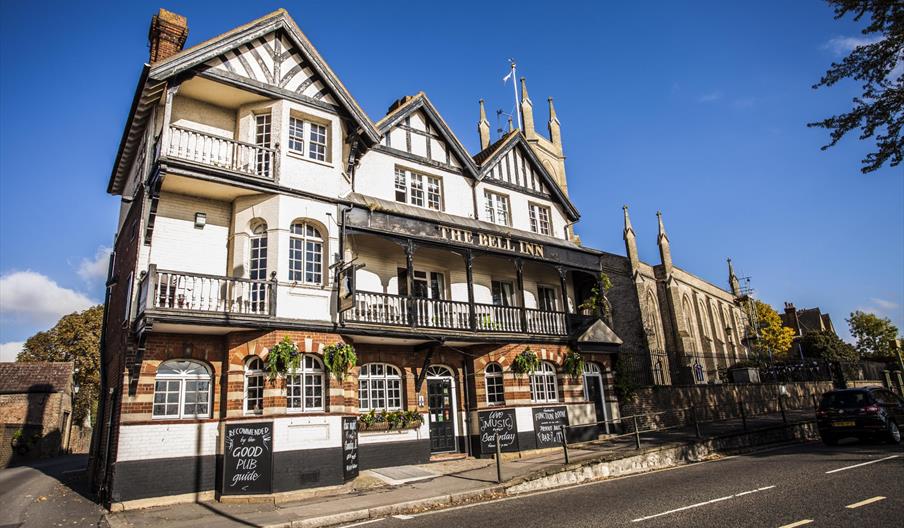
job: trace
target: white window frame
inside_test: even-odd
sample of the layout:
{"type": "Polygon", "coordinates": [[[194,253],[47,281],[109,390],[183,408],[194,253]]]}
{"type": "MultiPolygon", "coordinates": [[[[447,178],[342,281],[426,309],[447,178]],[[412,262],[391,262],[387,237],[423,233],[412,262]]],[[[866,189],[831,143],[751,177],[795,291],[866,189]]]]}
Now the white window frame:
{"type": "MultiPolygon", "coordinates": [[[[158,371],[155,376],[154,391],[154,399],[152,405],[152,419],[202,419],[211,417],[212,377],[209,368],[201,362],[185,359],[163,361],[158,367],[158,371]],[[186,397],[187,381],[207,382],[206,398],[207,413],[185,414],[186,397]],[[163,394],[178,394],[178,402],[156,402],[158,391],[157,384],[161,382],[167,383],[167,389],[163,394]],[[174,414],[166,414],[165,409],[167,404],[177,403],[178,412],[174,414]],[[178,372],[170,372],[163,370],[178,364],[182,364],[178,372]],[[164,414],[158,414],[155,408],[159,405],[164,405],[164,414]],[[177,383],[176,390],[170,390],[169,385],[172,381],[177,383]]],[[[202,402],[195,401],[195,405],[202,402]]],[[[197,394],[202,391],[193,391],[197,394]]]]}
{"type": "Polygon", "coordinates": [[[306,221],[298,221],[292,223],[290,227],[289,268],[288,280],[295,282],[312,285],[323,285],[323,258],[325,241],[319,228],[315,225],[306,221]],[[308,270],[309,265],[313,267],[312,271],[308,270]]]}
{"type": "Polygon", "coordinates": [[[396,165],[395,170],[394,198],[396,202],[403,203],[422,208],[439,211],[444,211],[444,195],[442,178],[424,173],[412,171],[396,165]]]}
{"type": "Polygon", "coordinates": [[[555,366],[547,361],[541,363],[540,368],[530,374],[530,381],[531,401],[534,403],[544,403],[559,402],[558,397],[557,376],[555,366]]]}
{"type": "Polygon", "coordinates": [[[497,363],[493,362],[486,365],[484,372],[486,398],[486,403],[491,406],[498,406],[505,405],[504,374],[504,369],[497,363]],[[493,387],[491,390],[491,380],[493,380],[493,387]],[[490,397],[495,394],[496,398],[490,397]],[[498,382],[498,391],[496,384],[498,382]]]}
{"type": "Polygon", "coordinates": [[[403,406],[402,381],[400,370],[393,365],[386,363],[375,362],[363,364],[359,369],[359,410],[364,411],[401,410],[403,406]],[[376,398],[372,397],[375,392],[379,393],[380,399],[385,405],[379,406],[373,406],[372,401],[376,398]]]}
{"type": "Polygon", "coordinates": [[[530,228],[532,232],[548,236],[552,236],[552,228],[551,211],[549,207],[531,202],[528,204],[529,210],[530,228]]]}
{"type": "Polygon", "coordinates": [[[538,309],[550,312],[554,312],[561,311],[558,306],[560,294],[557,287],[543,284],[537,284],[537,309],[538,309]],[[550,307],[541,307],[541,300],[545,298],[541,290],[546,290],[552,293],[550,301],[552,306],[550,307]]]}
{"type": "MultiPolygon", "coordinates": [[[[259,415],[263,414],[265,385],[264,378],[264,362],[260,357],[255,356],[245,361],[244,371],[243,402],[243,413],[246,415],[259,415]],[[260,395],[253,398],[249,397],[249,389],[251,389],[250,383],[252,380],[259,385],[260,395]],[[260,409],[249,408],[249,403],[251,400],[260,401],[260,409]],[[250,368],[255,362],[260,362],[260,368],[250,368]]],[[[259,388],[256,385],[255,389],[259,388]]]]}
{"type": "Polygon", "coordinates": [[[295,115],[289,115],[289,130],[288,151],[293,155],[321,163],[330,163],[331,159],[330,153],[331,127],[328,123],[316,122],[310,118],[302,117],[295,115]]]}
{"type": "Polygon", "coordinates": [[[507,226],[511,226],[511,211],[509,197],[510,196],[485,189],[484,193],[485,199],[485,213],[488,221],[497,225],[507,226]]]}
{"type": "Polygon", "coordinates": [[[297,413],[302,412],[323,412],[325,408],[325,402],[328,392],[325,387],[326,373],[320,358],[310,354],[305,354],[301,359],[299,367],[294,374],[286,374],[287,412],[297,413]],[[319,404],[313,403],[319,398],[319,404]],[[319,388],[319,395],[314,392],[319,388]],[[292,394],[297,390],[297,395],[292,394]]]}

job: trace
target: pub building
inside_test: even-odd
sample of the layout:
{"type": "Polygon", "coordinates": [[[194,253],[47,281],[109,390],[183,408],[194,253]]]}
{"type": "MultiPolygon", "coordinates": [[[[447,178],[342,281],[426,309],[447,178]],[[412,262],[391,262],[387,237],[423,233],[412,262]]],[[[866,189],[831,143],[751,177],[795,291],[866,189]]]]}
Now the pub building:
{"type": "Polygon", "coordinates": [[[125,508],[183,500],[205,500],[225,495],[270,494],[339,484],[364,469],[428,462],[450,456],[492,456],[496,432],[505,451],[526,451],[559,445],[561,426],[569,423],[568,441],[589,440],[609,431],[604,421],[619,418],[612,382],[613,359],[623,341],[594,309],[581,309],[604,271],[630,277],[623,258],[580,246],[573,229],[580,215],[568,197],[559,120],[549,99],[549,138],[535,132],[532,102],[522,78],[522,130],[510,128],[492,142],[482,101],[478,127],[481,151],[471,156],[424,93],[400,98],[378,122],[369,118],[284,9],[182,51],[189,30],[185,18],[162,9],[153,17],[149,34],[151,57],[142,70],[107,189],[122,200],[107,288],[103,342],[103,388],[91,465],[94,485],[110,507],[125,508]],[[271,375],[269,354],[284,341],[298,354],[298,368],[271,375]],[[323,360],[339,344],[352,345],[357,364],[339,376],[323,360]],[[531,372],[518,374],[512,366],[525,351],[540,359],[531,372]],[[585,361],[581,374],[566,373],[565,357],[576,351],[585,361]]]}

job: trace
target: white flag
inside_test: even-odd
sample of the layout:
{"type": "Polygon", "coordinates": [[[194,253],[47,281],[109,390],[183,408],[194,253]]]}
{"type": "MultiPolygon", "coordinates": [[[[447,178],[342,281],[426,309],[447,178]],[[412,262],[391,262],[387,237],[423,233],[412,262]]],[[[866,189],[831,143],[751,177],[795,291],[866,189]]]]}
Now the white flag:
{"type": "Polygon", "coordinates": [[[511,76],[512,78],[513,72],[514,74],[514,69],[512,69],[503,79],[504,83],[508,81],[511,76]]]}

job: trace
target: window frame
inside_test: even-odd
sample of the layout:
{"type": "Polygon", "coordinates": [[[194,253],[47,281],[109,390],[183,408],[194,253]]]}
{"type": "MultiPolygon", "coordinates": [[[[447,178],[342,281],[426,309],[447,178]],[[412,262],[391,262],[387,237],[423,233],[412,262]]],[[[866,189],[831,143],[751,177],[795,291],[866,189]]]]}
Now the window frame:
{"type": "Polygon", "coordinates": [[[317,225],[306,220],[297,220],[290,225],[289,232],[289,253],[288,280],[296,283],[314,286],[322,286],[324,282],[324,258],[326,241],[317,225]],[[308,272],[320,276],[308,281],[308,272]],[[317,271],[307,271],[310,263],[317,271]],[[316,250],[311,248],[311,244],[319,248],[316,250]],[[313,255],[317,255],[316,259],[309,258],[313,255]],[[309,228],[314,234],[309,235],[309,228]],[[295,231],[297,226],[300,232],[295,231]],[[296,247],[297,243],[301,247],[296,247]]]}
{"type": "Polygon", "coordinates": [[[293,156],[318,163],[331,164],[332,160],[330,145],[332,141],[332,125],[328,122],[292,111],[289,116],[287,152],[293,156]],[[313,150],[315,146],[323,148],[322,159],[316,155],[313,150]]]}
{"type": "Polygon", "coordinates": [[[318,356],[311,354],[304,354],[301,359],[299,369],[293,374],[286,374],[286,408],[288,413],[299,413],[326,412],[326,399],[329,393],[326,386],[327,374],[322,361],[318,356]],[[321,394],[309,396],[307,389],[313,387],[319,387],[321,394]],[[319,376],[319,383],[314,382],[308,383],[308,376],[319,376]],[[319,397],[320,405],[308,404],[308,399],[315,399],[319,397]],[[298,396],[292,396],[293,385],[298,387],[298,396]],[[298,398],[298,406],[292,405],[293,398],[298,398]],[[308,367],[308,359],[312,362],[312,366],[308,367]],[[297,383],[292,383],[297,380],[297,383]]]}
{"type": "MultiPolygon", "coordinates": [[[[213,378],[210,368],[202,362],[190,359],[172,359],[161,362],[155,375],[151,414],[153,420],[188,420],[209,419],[212,414],[213,378]],[[206,413],[185,414],[187,387],[189,381],[202,382],[207,382],[206,395],[206,413]],[[155,408],[159,405],[163,405],[164,409],[173,402],[166,401],[157,403],[158,385],[161,381],[167,383],[167,389],[164,394],[178,393],[177,404],[178,414],[157,414],[155,408]],[[203,374],[196,374],[160,372],[168,364],[176,363],[183,363],[194,365],[202,370],[203,374]],[[177,390],[173,391],[169,389],[169,382],[177,382],[177,390]]],[[[202,402],[194,401],[195,406],[202,402]]],[[[194,390],[196,394],[201,391],[194,390]]]]}
{"type": "Polygon", "coordinates": [[[547,361],[542,361],[539,369],[532,372],[529,377],[530,390],[532,403],[555,403],[559,402],[557,370],[553,364],[547,361]],[[550,395],[550,387],[553,388],[550,395]]]}
{"type": "Polygon", "coordinates": [[[558,288],[550,285],[542,284],[537,284],[537,309],[548,312],[559,312],[558,304],[560,295],[559,294],[558,288]],[[543,295],[543,290],[550,292],[550,298],[548,299],[543,295]],[[545,307],[542,305],[548,302],[551,302],[551,307],[545,307]]]}
{"type": "Polygon", "coordinates": [[[444,211],[444,201],[445,195],[442,177],[396,165],[394,169],[394,201],[429,210],[444,211]]]}
{"type": "Polygon", "coordinates": [[[243,415],[262,415],[264,407],[264,393],[265,389],[264,372],[264,364],[262,359],[258,356],[252,356],[245,361],[243,371],[243,415]],[[253,387],[260,390],[260,395],[253,398],[249,398],[249,382],[253,378],[260,381],[259,387],[253,387]],[[259,409],[249,409],[249,400],[260,400],[260,405],[259,409]],[[251,365],[256,362],[259,362],[262,367],[258,369],[251,369],[251,365]]]}
{"type": "Polygon", "coordinates": [[[401,369],[392,364],[380,362],[369,362],[361,365],[358,378],[359,386],[358,390],[359,398],[358,405],[359,411],[365,411],[402,410],[405,406],[401,369]],[[375,399],[372,395],[376,390],[381,392],[379,400],[383,402],[383,406],[373,406],[371,402],[375,399]],[[382,373],[376,374],[370,373],[379,366],[382,373]],[[389,404],[397,399],[398,405],[389,404]],[[397,386],[390,387],[390,381],[397,386]],[[366,392],[366,397],[361,396],[366,392]],[[391,397],[391,392],[396,394],[391,397]],[[366,384],[366,391],[363,389],[366,384]],[[363,405],[366,400],[367,405],[363,405]]]}
{"type": "Polygon", "coordinates": [[[501,406],[505,405],[504,374],[504,370],[500,364],[495,362],[491,362],[485,366],[484,370],[485,392],[485,400],[488,406],[501,406]],[[491,367],[495,367],[499,371],[490,372],[491,367]],[[491,387],[491,379],[494,380],[491,387]],[[494,394],[496,402],[494,401],[494,394]]]}
{"type": "Polygon", "coordinates": [[[484,210],[487,221],[496,225],[511,227],[511,203],[509,195],[484,188],[484,210]],[[496,221],[499,214],[504,214],[503,222],[496,221]],[[501,209],[500,205],[504,206],[501,209]]]}
{"type": "Polygon", "coordinates": [[[552,236],[553,229],[552,226],[552,220],[551,207],[533,202],[529,202],[528,205],[530,228],[532,232],[546,236],[552,236]],[[540,213],[545,213],[546,219],[542,219],[540,213]],[[545,231],[543,227],[545,221],[545,231]]]}

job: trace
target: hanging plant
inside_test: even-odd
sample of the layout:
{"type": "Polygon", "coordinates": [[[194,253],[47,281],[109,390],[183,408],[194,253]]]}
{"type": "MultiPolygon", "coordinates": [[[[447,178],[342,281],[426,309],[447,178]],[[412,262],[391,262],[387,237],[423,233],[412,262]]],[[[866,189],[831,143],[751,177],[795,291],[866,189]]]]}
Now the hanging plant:
{"type": "Polygon", "coordinates": [[[301,356],[296,345],[291,340],[287,335],[282,340],[270,349],[267,358],[267,366],[270,380],[274,379],[279,375],[294,374],[300,365],[301,356]]]}
{"type": "Polygon", "coordinates": [[[325,347],[323,351],[323,357],[326,368],[341,382],[349,371],[357,365],[357,357],[353,346],[345,343],[337,343],[325,347]]]}
{"type": "Polygon", "coordinates": [[[569,349],[564,356],[563,367],[564,371],[574,379],[579,378],[583,373],[585,362],[581,354],[573,350],[569,349]]]}
{"type": "Polygon", "coordinates": [[[522,375],[531,373],[539,369],[541,365],[540,358],[528,347],[514,358],[511,369],[514,373],[522,375]]]}

